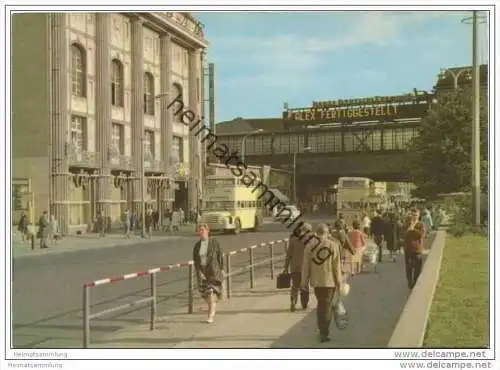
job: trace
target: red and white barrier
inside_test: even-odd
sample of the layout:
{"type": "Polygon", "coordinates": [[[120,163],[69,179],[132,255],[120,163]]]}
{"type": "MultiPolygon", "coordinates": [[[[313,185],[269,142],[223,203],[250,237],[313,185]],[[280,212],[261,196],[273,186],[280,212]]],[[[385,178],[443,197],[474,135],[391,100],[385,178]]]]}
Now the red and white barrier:
{"type": "MultiPolygon", "coordinates": [[[[188,267],[194,263],[191,259],[190,261],[182,262],[175,264],[169,265],[165,267],[149,269],[147,271],[137,272],[109,278],[102,279],[91,282],[85,283],[84,286],[88,288],[92,288],[98,286],[117,282],[131,279],[139,277],[146,276],[160,272],[164,272],[179,268],[188,267]]],[[[288,241],[288,239],[283,239],[281,240],[273,241],[251,246],[228,252],[231,256],[241,252],[245,252],[251,249],[254,249],[258,247],[264,247],[268,245],[273,245],[288,241]]]]}

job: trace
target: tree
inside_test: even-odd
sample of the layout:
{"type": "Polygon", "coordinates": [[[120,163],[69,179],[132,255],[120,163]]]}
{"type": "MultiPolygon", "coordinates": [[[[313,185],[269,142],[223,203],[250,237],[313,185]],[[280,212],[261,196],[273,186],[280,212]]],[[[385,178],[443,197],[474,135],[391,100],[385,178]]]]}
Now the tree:
{"type": "MultiPolygon", "coordinates": [[[[413,139],[408,148],[411,158],[408,162],[408,169],[411,180],[416,185],[415,196],[432,199],[439,193],[470,191],[471,187],[472,94],[470,89],[462,89],[440,95],[437,103],[433,103],[428,113],[422,120],[418,136],[413,139]]],[[[480,143],[481,147],[481,187],[483,192],[487,191],[488,171],[488,141],[487,98],[486,94],[481,94],[481,109],[480,113],[481,131],[480,143]]]]}

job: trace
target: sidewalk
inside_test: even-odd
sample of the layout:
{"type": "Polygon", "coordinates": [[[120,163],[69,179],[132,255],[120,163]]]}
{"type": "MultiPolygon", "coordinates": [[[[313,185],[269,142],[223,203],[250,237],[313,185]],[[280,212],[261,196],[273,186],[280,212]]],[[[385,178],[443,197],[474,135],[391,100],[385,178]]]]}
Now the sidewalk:
{"type": "MultiPolygon", "coordinates": [[[[103,248],[109,248],[137,244],[161,242],[161,241],[185,239],[187,238],[191,239],[196,237],[195,224],[185,224],[180,227],[180,230],[172,232],[160,231],[153,231],[151,238],[143,239],[138,232],[132,233],[130,239],[125,238],[122,231],[113,231],[101,239],[96,233],[67,236],[54,244],[50,244],[48,249],[40,249],[40,240],[35,238],[35,249],[31,250],[31,241],[22,243],[21,236],[14,226],[12,229],[12,247],[11,252],[13,258],[21,258],[37,256],[49,254],[53,254],[103,248]]],[[[271,224],[276,223],[272,218],[265,218],[263,224],[271,224]]]]}
{"type": "Polygon", "coordinates": [[[12,239],[12,245],[11,254],[13,258],[20,258],[31,257],[50,254],[54,254],[84,250],[107,248],[137,244],[141,244],[152,243],[169,240],[176,240],[188,238],[187,229],[187,225],[191,229],[190,238],[194,237],[193,226],[187,224],[185,233],[181,232],[167,233],[153,233],[152,238],[144,239],[138,235],[132,235],[129,239],[124,237],[122,233],[116,233],[106,234],[105,238],[101,238],[96,234],[86,234],[78,236],[71,236],[63,237],[61,240],[49,245],[49,249],[40,249],[40,239],[35,239],[35,249],[31,250],[31,242],[22,243],[21,237],[17,232],[13,232],[12,239]]]}
{"type": "Polygon", "coordinates": [[[404,275],[404,255],[397,255],[395,264],[386,257],[382,264],[378,265],[377,272],[373,272],[369,265],[366,272],[355,277],[350,281],[351,291],[345,302],[350,318],[349,328],[339,331],[332,322],[331,342],[323,344],[318,342],[318,335],[316,327],[315,298],[311,297],[310,307],[306,311],[299,310],[294,313],[289,312],[289,291],[275,289],[275,281],[266,276],[258,278],[253,290],[241,286],[234,292],[231,300],[220,302],[214,324],[205,324],[206,312],[200,310],[201,305],[198,300],[194,314],[187,314],[184,306],[175,311],[162,312],[159,305],[159,316],[155,331],[149,331],[149,324],[136,325],[116,332],[99,341],[94,342],[90,347],[101,348],[341,348],[365,348],[386,346],[405,304],[409,293],[404,275]]]}

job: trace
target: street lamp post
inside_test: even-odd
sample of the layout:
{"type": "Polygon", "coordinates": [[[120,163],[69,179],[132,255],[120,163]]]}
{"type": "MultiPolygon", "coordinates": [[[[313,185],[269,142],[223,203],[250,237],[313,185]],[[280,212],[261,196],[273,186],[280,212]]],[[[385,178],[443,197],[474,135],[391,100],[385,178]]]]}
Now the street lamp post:
{"type": "Polygon", "coordinates": [[[243,161],[244,163],[245,157],[245,151],[246,139],[250,136],[255,134],[260,133],[264,131],[263,129],[255,129],[257,130],[248,133],[242,138],[241,149],[241,161],[243,161]]]}
{"type": "Polygon", "coordinates": [[[466,75],[467,80],[473,79],[472,78],[471,74],[472,70],[471,68],[464,68],[462,69],[461,69],[456,72],[450,69],[441,69],[440,74],[440,78],[442,79],[446,78],[446,75],[449,74],[453,79],[454,85],[453,83],[454,89],[454,90],[458,90],[459,89],[459,85],[458,80],[459,82],[459,78],[464,72],[466,75]]]}
{"type": "MultiPolygon", "coordinates": [[[[297,195],[296,176],[297,175],[296,168],[296,160],[298,152],[296,150],[293,155],[293,198],[295,205],[297,202],[297,195]]],[[[304,147],[303,150],[303,152],[307,153],[308,152],[312,149],[309,147],[304,147]]]]}
{"type": "Polygon", "coordinates": [[[480,83],[478,57],[478,11],[473,11],[472,22],[472,78],[473,84],[472,135],[472,182],[471,180],[472,190],[473,218],[475,226],[480,226],[480,142],[480,83]]]}

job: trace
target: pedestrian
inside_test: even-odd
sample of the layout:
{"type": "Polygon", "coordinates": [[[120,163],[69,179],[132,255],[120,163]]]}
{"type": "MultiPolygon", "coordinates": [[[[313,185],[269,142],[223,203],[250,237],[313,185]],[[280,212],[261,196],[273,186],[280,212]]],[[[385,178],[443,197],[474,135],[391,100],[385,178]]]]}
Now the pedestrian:
{"type": "Polygon", "coordinates": [[[405,262],[405,271],[409,289],[413,289],[417,281],[422,269],[424,244],[425,232],[425,227],[421,221],[419,220],[420,216],[419,210],[415,208],[411,212],[410,218],[406,221],[405,228],[404,246],[405,262]]]}
{"type": "Polygon", "coordinates": [[[294,230],[289,239],[289,243],[285,259],[285,262],[283,272],[286,273],[290,272],[291,277],[290,306],[290,311],[293,312],[296,310],[296,305],[298,300],[299,292],[300,290],[300,299],[302,308],[306,310],[309,300],[309,290],[301,290],[301,274],[304,255],[304,251],[306,247],[306,237],[312,233],[312,226],[304,222],[298,230],[294,230]]]}
{"type": "Polygon", "coordinates": [[[340,223],[337,225],[340,225],[338,230],[342,230],[347,231],[347,224],[343,214],[341,213],[339,213],[337,220],[340,223]]]}
{"type": "Polygon", "coordinates": [[[371,221],[371,232],[373,236],[374,241],[378,248],[379,253],[378,256],[378,263],[382,262],[382,254],[383,250],[384,236],[386,225],[382,217],[380,210],[376,210],[376,214],[371,221]]]}
{"type": "Polygon", "coordinates": [[[48,248],[47,241],[50,224],[48,213],[47,211],[44,211],[40,217],[38,223],[38,231],[37,233],[40,240],[40,249],[44,249],[48,248]]]}
{"type": "Polygon", "coordinates": [[[320,333],[320,342],[326,342],[330,340],[329,336],[330,326],[332,318],[333,301],[336,290],[341,288],[342,280],[341,281],[340,243],[335,239],[329,238],[329,231],[326,225],[320,224],[316,232],[317,240],[306,247],[302,270],[302,280],[301,285],[304,290],[309,288],[309,284],[313,287],[317,302],[317,307],[316,311],[317,319],[317,323],[320,333]]]}
{"type": "Polygon", "coordinates": [[[55,215],[51,213],[50,217],[49,230],[48,236],[51,243],[57,243],[57,242],[60,238],[60,233],[58,221],[55,215]]]}
{"type": "Polygon", "coordinates": [[[362,223],[363,231],[368,237],[370,236],[370,232],[371,222],[370,218],[367,213],[365,213],[362,218],[362,223]]]}
{"type": "Polygon", "coordinates": [[[153,221],[153,212],[151,208],[148,208],[146,212],[145,219],[145,225],[147,237],[150,238],[152,235],[153,221]]]}
{"type": "Polygon", "coordinates": [[[26,212],[22,212],[18,223],[18,229],[21,234],[22,240],[22,242],[29,241],[28,235],[29,233],[29,222],[30,224],[28,217],[25,213],[26,212]]]}
{"type": "Polygon", "coordinates": [[[349,240],[355,251],[355,255],[346,258],[346,262],[350,263],[349,269],[352,276],[361,272],[363,252],[365,248],[366,242],[365,234],[360,230],[360,222],[356,220],[353,223],[353,230],[348,233],[349,240]]]}
{"type": "Polygon", "coordinates": [[[349,251],[351,255],[355,255],[356,252],[353,247],[348,237],[346,230],[345,221],[340,218],[334,222],[333,227],[330,233],[331,238],[336,239],[340,244],[343,250],[349,251]]]}
{"type": "Polygon", "coordinates": [[[99,237],[105,237],[106,219],[103,211],[100,211],[97,216],[97,227],[99,235],[99,237]]]}
{"type": "Polygon", "coordinates": [[[399,248],[399,231],[398,218],[395,213],[389,213],[388,218],[386,221],[386,231],[384,235],[384,238],[386,242],[386,246],[389,252],[390,252],[390,256],[393,262],[396,262],[395,253],[399,248]]]}
{"type": "Polygon", "coordinates": [[[422,224],[424,225],[426,234],[429,234],[433,228],[433,220],[430,212],[428,208],[425,208],[422,215],[421,220],[422,224]]]}
{"type": "Polygon", "coordinates": [[[123,216],[123,220],[124,234],[126,238],[130,238],[131,237],[130,232],[131,234],[131,229],[132,221],[130,213],[128,209],[125,209],[123,216]]]}
{"type": "Polygon", "coordinates": [[[198,233],[200,238],[195,244],[193,251],[193,261],[198,283],[198,288],[208,307],[208,314],[207,323],[213,323],[216,311],[216,306],[217,300],[221,298],[222,289],[223,273],[224,264],[223,263],[223,255],[218,241],[214,238],[209,238],[209,228],[207,224],[203,224],[198,227],[198,233]]]}

